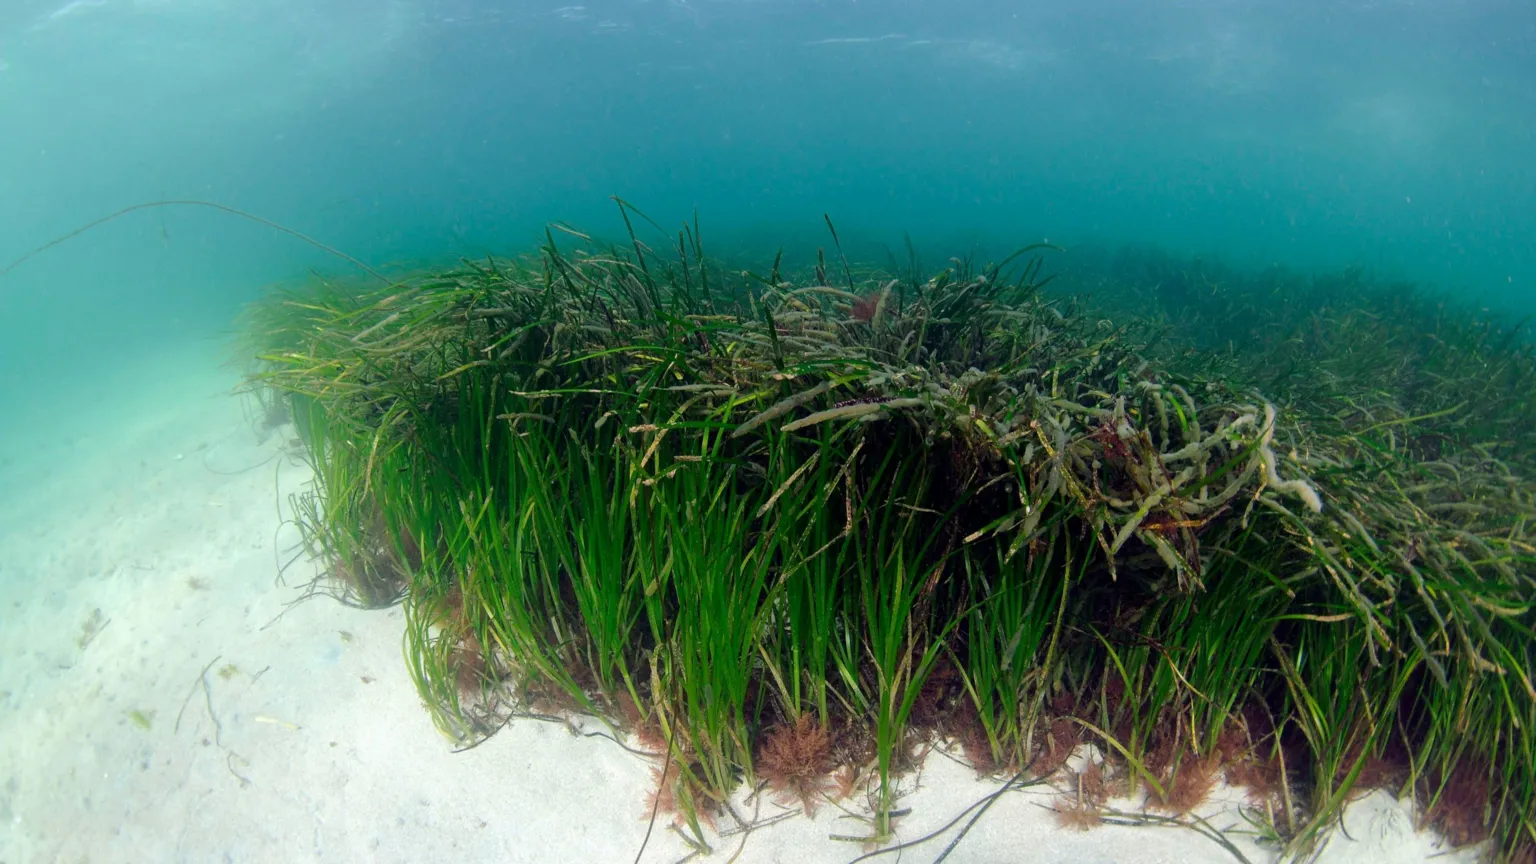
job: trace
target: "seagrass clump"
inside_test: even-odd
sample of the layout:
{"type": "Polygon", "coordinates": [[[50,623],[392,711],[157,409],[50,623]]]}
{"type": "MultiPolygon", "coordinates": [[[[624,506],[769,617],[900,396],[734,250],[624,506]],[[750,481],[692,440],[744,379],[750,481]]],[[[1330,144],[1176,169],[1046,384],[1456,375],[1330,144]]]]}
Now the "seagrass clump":
{"type": "Polygon", "coordinates": [[[1051,773],[1078,742],[1097,742],[1126,782],[1176,812],[1216,773],[1267,778],[1259,812],[1296,852],[1310,847],[1364,776],[1395,776],[1434,809],[1469,770],[1488,795],[1478,824],[1511,851],[1532,840],[1536,698],[1529,682],[1532,485],[1475,430],[1428,451],[1408,445],[1431,422],[1383,396],[1317,405],[1265,395],[1247,368],[1196,349],[1153,348],[1141,323],[1097,318],[1074,300],[1045,293],[1039,247],[986,267],[956,258],[935,273],[885,274],[822,255],[803,273],[732,270],[706,257],[694,224],[662,255],[637,239],[609,247],[571,231],[523,259],[470,262],[366,292],[329,284],[264,299],[248,319],[263,348],[252,383],[288,397],[318,482],[295,502],[307,543],[353,601],[406,604],[410,671],[441,730],[467,744],[519,709],[594,712],[667,752],[659,779],[682,827],[701,846],[732,791],[765,775],[809,812],[836,787],[868,795],[872,840],[890,836],[896,776],[925,735],[963,739],[980,763],[1006,773],[1051,773]],[[839,783],[823,782],[810,767],[841,770],[839,783]],[[1395,758],[1403,771],[1367,771],[1395,758]]]}

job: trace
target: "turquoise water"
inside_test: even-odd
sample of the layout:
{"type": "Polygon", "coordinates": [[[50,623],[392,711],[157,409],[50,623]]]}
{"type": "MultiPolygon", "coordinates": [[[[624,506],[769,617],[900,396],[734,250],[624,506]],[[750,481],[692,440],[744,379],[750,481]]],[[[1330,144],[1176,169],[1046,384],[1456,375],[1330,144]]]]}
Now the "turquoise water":
{"type": "MultiPolygon", "coordinates": [[[[609,195],[623,195],[668,227],[698,211],[711,238],[763,246],[825,243],[820,214],[830,212],[850,241],[899,247],[902,230],[943,256],[978,241],[1002,247],[1020,240],[1138,242],[1306,269],[1357,264],[1434,283],[1518,314],[1536,308],[1536,13],[1527,2],[975,2],[657,0],[576,4],[450,0],[280,0],[259,4],[199,0],[9,0],[0,11],[0,257],[7,262],[57,235],[123,206],[161,198],[204,198],[260,213],[372,262],[519,250],[552,218],[607,232],[618,224],[609,195]]],[[[0,365],[7,394],[66,363],[88,370],[118,351],[219,326],[259,285],[315,267],[338,273],[346,267],[278,233],[214,212],[169,209],[137,213],[37,258],[0,280],[0,365]]]]}

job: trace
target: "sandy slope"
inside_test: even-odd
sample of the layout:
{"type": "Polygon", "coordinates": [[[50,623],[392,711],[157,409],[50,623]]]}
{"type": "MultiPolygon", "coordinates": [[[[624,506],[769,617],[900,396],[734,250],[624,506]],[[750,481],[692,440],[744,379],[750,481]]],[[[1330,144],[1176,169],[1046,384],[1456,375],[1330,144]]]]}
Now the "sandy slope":
{"type": "MultiPolygon", "coordinates": [[[[72,390],[69,410],[28,438],[0,439],[0,571],[0,862],[284,861],[632,862],[645,836],[650,765],[606,740],[576,736],[563,725],[519,720],[472,752],[454,754],[423,711],[402,663],[400,612],[361,612],[320,599],[283,612],[295,590],[275,584],[279,560],[295,543],[294,531],[280,524],[279,505],[307,480],[307,469],[281,453],[285,433],[259,442],[211,345],[152,357],[72,390]]],[[[1232,862],[1235,857],[1190,829],[1102,827],[1087,832],[1063,831],[1047,810],[1052,792],[1032,790],[1003,795],[946,860],[950,862],[1232,862]]],[[[863,851],[828,834],[859,834],[862,825],[825,806],[814,819],[796,817],[748,835],[723,838],[708,860],[805,864],[850,861],[863,851]]],[[[1440,849],[1385,792],[1353,805],[1323,860],[1421,862],[1440,849]]],[[[915,839],[945,824],[995,787],[950,760],[935,755],[908,785],[901,839],[915,839]]],[[[689,850],[660,825],[642,860],[676,862],[689,850]]],[[[935,861],[953,833],[900,855],[901,861],[935,861]]],[[[1203,811],[1221,828],[1244,828],[1235,811],[1212,804],[1203,811]]],[[[784,811],[770,800],[739,803],[739,812],[767,817],[784,811]]],[[[1244,836],[1233,840],[1254,864],[1274,858],[1244,836]]],[[[289,585],[302,584],[313,570],[301,561],[289,572],[289,585]]],[[[1466,850],[1437,860],[1473,860],[1466,850]]]]}

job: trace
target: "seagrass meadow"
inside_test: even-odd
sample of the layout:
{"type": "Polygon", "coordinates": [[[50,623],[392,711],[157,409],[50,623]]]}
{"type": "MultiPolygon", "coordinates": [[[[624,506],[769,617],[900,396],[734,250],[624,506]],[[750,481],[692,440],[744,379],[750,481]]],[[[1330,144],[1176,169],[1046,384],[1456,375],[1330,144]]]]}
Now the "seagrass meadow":
{"type": "Polygon", "coordinates": [[[977,770],[1013,779],[1057,775],[1081,744],[1100,752],[1059,812],[1091,820],[1107,794],[1145,793],[1149,810],[1185,814],[1220,778],[1247,788],[1253,823],[1288,857],[1305,857],[1359,790],[1381,786],[1417,798],[1422,819],[1459,844],[1489,838],[1498,856],[1530,861],[1536,849],[1536,718],[1530,601],[1536,578],[1536,359],[1524,336],[1406,286],[1377,284],[1354,271],[1319,278],[1276,270],[1251,274],[1134,250],[1084,264],[1052,247],[1028,247],[994,264],[959,258],[928,268],[912,253],[875,266],[845,260],[833,224],[812,266],[742,268],[706,255],[697,222],[655,236],[641,215],[621,204],[626,224],[645,227],[608,244],[561,226],[527,256],[470,261],[366,286],[325,281],[271,293],[242,322],[256,360],[248,383],[276,413],[290,412],[316,479],[292,504],[309,552],[325,565],[315,589],[367,607],[404,604],[407,666],[439,730],[470,747],[517,713],[597,715],[657,757],[655,810],[702,850],[735,789],[762,786],[807,808],[848,796],[868,805],[867,842],[891,839],[896,779],[934,739],[958,741],[977,770]]]}

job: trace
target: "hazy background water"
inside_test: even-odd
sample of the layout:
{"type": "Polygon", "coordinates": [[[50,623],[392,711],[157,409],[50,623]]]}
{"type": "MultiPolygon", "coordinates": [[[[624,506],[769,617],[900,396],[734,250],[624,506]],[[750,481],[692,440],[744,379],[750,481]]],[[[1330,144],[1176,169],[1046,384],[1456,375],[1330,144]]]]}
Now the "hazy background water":
{"type": "MultiPolygon", "coordinates": [[[[1027,240],[1142,243],[1312,269],[1352,263],[1435,283],[1514,317],[1536,309],[1536,10],[1529,0],[1184,0],[1019,0],[591,0],[580,5],[503,0],[8,0],[0,5],[0,267],[50,238],[123,206],[160,198],[203,198],[261,213],[371,262],[523,251],[548,219],[609,232],[618,225],[610,194],[625,196],[668,227],[698,211],[715,246],[825,243],[823,211],[862,249],[900,245],[903,230],[936,254],[1027,240]]],[[[37,257],[0,280],[0,431],[58,413],[59,396],[132,358],[216,333],[265,282],[345,266],[279,233],[212,211],[159,209],[135,213],[37,257]]]]}

